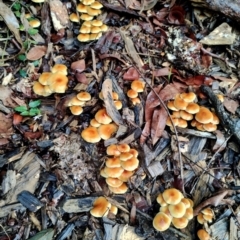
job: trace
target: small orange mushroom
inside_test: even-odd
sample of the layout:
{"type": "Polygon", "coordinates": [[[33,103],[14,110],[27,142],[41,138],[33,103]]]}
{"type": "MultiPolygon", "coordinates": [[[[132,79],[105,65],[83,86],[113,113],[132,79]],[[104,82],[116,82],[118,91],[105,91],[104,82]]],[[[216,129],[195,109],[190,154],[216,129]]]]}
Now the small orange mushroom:
{"type": "Polygon", "coordinates": [[[165,190],[162,194],[163,198],[167,204],[171,204],[174,205],[179,203],[183,197],[182,193],[178,190],[174,188],[172,188],[165,190]]]}
{"type": "Polygon", "coordinates": [[[51,72],[54,73],[59,72],[65,75],[67,75],[67,66],[63,64],[56,64],[52,67],[51,72]]]}
{"type": "Polygon", "coordinates": [[[154,217],[153,222],[153,227],[158,231],[163,231],[167,230],[170,226],[171,222],[171,218],[166,214],[162,212],[160,212],[154,217]]]}
{"type": "Polygon", "coordinates": [[[87,128],[82,131],[81,135],[82,137],[86,142],[93,143],[99,142],[101,139],[101,138],[98,132],[97,128],[91,126],[87,128]]]}
{"type": "Polygon", "coordinates": [[[90,211],[91,215],[95,217],[100,217],[107,216],[108,213],[111,207],[111,203],[108,202],[106,198],[102,197],[100,197],[96,199],[93,204],[93,208],[90,211]]]}

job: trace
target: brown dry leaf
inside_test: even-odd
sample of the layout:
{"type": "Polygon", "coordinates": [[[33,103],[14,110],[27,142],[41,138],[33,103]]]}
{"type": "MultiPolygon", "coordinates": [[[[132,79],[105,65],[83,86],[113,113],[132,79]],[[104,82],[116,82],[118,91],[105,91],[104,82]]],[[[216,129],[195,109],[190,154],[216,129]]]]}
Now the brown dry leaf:
{"type": "MultiPolygon", "coordinates": [[[[0,4],[0,14],[4,20],[10,31],[13,32],[14,35],[17,41],[20,43],[21,47],[22,47],[22,40],[19,31],[19,23],[13,12],[1,1],[0,4]]],[[[22,50],[24,49],[20,49],[22,50]]]]}
{"type": "Polygon", "coordinates": [[[63,29],[69,26],[69,18],[68,13],[66,7],[61,1],[57,0],[51,0],[49,1],[50,7],[50,12],[53,23],[54,28],[57,32],[58,31],[61,29],[63,29]]]}
{"type": "Polygon", "coordinates": [[[122,118],[120,114],[116,108],[114,104],[114,102],[112,98],[112,80],[108,78],[103,82],[102,89],[103,97],[106,109],[108,114],[116,124],[120,125],[124,123],[123,122],[122,118]]]}
{"type": "Polygon", "coordinates": [[[218,130],[215,131],[217,139],[214,146],[213,145],[213,150],[214,152],[218,151],[219,152],[223,151],[226,147],[227,141],[226,143],[225,138],[222,132],[218,130]]]}
{"type": "Polygon", "coordinates": [[[180,25],[185,23],[185,12],[182,6],[175,5],[175,6],[171,8],[168,16],[168,22],[173,24],[180,25]]]}
{"type": "Polygon", "coordinates": [[[7,118],[4,114],[0,112],[0,137],[5,138],[9,138],[13,132],[12,124],[12,120],[11,118],[7,118]]]}
{"type": "Polygon", "coordinates": [[[170,76],[172,73],[172,69],[169,67],[164,67],[164,68],[152,70],[154,71],[152,73],[154,77],[166,76],[170,76]]]}
{"type": "Polygon", "coordinates": [[[37,60],[41,58],[45,55],[47,51],[47,47],[45,46],[36,46],[32,47],[29,51],[26,56],[28,60],[34,61],[37,60]]]}
{"type": "Polygon", "coordinates": [[[74,62],[72,62],[71,67],[71,69],[74,71],[80,72],[79,73],[83,72],[86,68],[85,61],[86,60],[82,59],[74,62]]]}
{"type": "Polygon", "coordinates": [[[223,104],[226,109],[233,114],[235,114],[236,111],[239,106],[239,103],[238,102],[233,100],[226,97],[225,96],[223,104]]]}
{"type": "Polygon", "coordinates": [[[138,79],[139,79],[139,74],[135,68],[134,67],[130,67],[127,71],[127,72],[124,73],[123,78],[124,80],[128,80],[132,81],[138,79]]]}
{"type": "Polygon", "coordinates": [[[87,78],[85,74],[86,73],[82,73],[76,72],[75,75],[76,78],[79,83],[82,83],[86,85],[89,84],[90,80],[88,79],[87,78]]]}
{"type": "Polygon", "coordinates": [[[151,136],[153,145],[157,144],[156,143],[159,139],[161,137],[166,125],[166,121],[168,117],[167,111],[163,108],[159,108],[161,109],[156,109],[154,110],[151,125],[151,136]]]}

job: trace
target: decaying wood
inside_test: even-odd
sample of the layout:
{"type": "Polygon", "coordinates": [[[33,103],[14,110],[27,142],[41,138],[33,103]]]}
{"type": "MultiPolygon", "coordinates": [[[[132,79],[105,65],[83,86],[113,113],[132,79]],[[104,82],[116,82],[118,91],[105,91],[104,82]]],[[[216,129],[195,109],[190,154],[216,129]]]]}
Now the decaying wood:
{"type": "Polygon", "coordinates": [[[194,6],[203,6],[212,10],[223,13],[225,15],[239,22],[240,22],[240,8],[239,1],[237,0],[225,0],[227,1],[219,0],[191,0],[194,6]]]}

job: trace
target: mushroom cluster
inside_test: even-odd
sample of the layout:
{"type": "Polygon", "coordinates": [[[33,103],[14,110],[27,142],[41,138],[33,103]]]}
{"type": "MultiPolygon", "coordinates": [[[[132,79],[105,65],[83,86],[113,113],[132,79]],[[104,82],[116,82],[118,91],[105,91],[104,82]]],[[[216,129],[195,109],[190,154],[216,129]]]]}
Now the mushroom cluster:
{"type": "Polygon", "coordinates": [[[73,97],[72,97],[68,103],[68,106],[70,110],[73,115],[80,115],[83,111],[83,107],[87,101],[91,100],[91,95],[87,92],[83,91],[79,93],[73,97]]]}
{"type": "Polygon", "coordinates": [[[84,21],[81,26],[78,37],[76,38],[81,42],[85,42],[94,40],[99,39],[102,35],[103,32],[107,31],[108,27],[100,20],[94,18],[101,14],[101,9],[103,6],[100,2],[93,0],[80,0],[80,2],[77,6],[77,12],[78,10],[80,16],[77,15],[79,14],[73,13],[69,16],[69,19],[73,22],[78,22],[81,20],[80,19],[84,21]]]}
{"type": "Polygon", "coordinates": [[[93,202],[93,206],[91,210],[90,211],[91,215],[95,217],[102,217],[107,216],[109,212],[110,212],[115,215],[117,214],[118,210],[118,208],[110,203],[105,197],[99,197],[93,202]]]}
{"type": "Polygon", "coordinates": [[[100,175],[105,178],[109,188],[113,193],[118,194],[124,194],[128,189],[128,187],[126,183],[131,176],[132,176],[139,165],[138,155],[138,151],[137,150],[132,148],[127,144],[119,144],[117,145],[113,144],[109,146],[108,145],[106,152],[108,156],[105,163],[105,167],[100,171],[100,175]]]}
{"type": "Polygon", "coordinates": [[[52,67],[51,72],[43,72],[40,76],[37,82],[36,80],[33,85],[33,89],[34,93],[39,94],[37,95],[47,96],[51,95],[53,93],[64,93],[67,89],[68,81],[67,72],[67,68],[65,65],[61,64],[57,64],[52,67]]]}
{"type": "Polygon", "coordinates": [[[98,110],[96,114],[95,113],[95,118],[90,121],[90,126],[83,130],[81,134],[82,138],[87,142],[92,143],[96,143],[100,141],[102,139],[106,140],[110,138],[111,138],[112,135],[117,132],[118,128],[118,126],[114,123],[112,123],[112,119],[107,113],[106,108],[101,108],[103,109],[98,110]]]}
{"type": "Polygon", "coordinates": [[[153,222],[153,226],[156,230],[160,231],[164,231],[168,229],[169,228],[171,223],[178,229],[182,229],[186,227],[189,221],[189,220],[193,218],[193,202],[192,200],[188,198],[184,198],[183,194],[178,190],[174,188],[166,189],[163,193],[158,195],[157,200],[161,207],[159,213],[154,217],[153,222]]]}
{"type": "MultiPolygon", "coordinates": [[[[116,92],[112,92],[112,96],[114,103],[115,106],[117,110],[121,110],[122,108],[122,103],[119,99],[119,97],[117,93],[116,92]]],[[[99,97],[102,101],[103,99],[103,95],[101,91],[99,94],[99,97]]]]}
{"type": "MultiPolygon", "coordinates": [[[[169,101],[167,105],[167,106],[171,111],[172,109],[172,113],[171,117],[174,125],[182,128],[186,128],[188,125],[188,121],[191,121],[191,126],[196,128],[201,131],[205,131],[212,132],[216,130],[219,123],[219,119],[215,113],[210,111],[208,108],[201,106],[196,103],[197,99],[196,95],[192,92],[188,92],[188,93],[177,94],[174,100],[169,101]]],[[[172,123],[170,117],[167,120],[166,125],[171,127],[170,128],[172,129],[172,123]]]]}
{"type": "Polygon", "coordinates": [[[199,213],[197,217],[197,221],[201,224],[203,224],[209,222],[211,223],[213,219],[214,215],[214,214],[211,208],[206,208],[204,209],[199,213]]]}
{"type": "Polygon", "coordinates": [[[206,230],[202,229],[200,229],[199,231],[198,229],[197,235],[200,240],[210,240],[210,236],[206,230]]]}
{"type": "Polygon", "coordinates": [[[127,95],[131,100],[134,106],[135,105],[137,104],[140,103],[140,99],[138,97],[138,93],[143,92],[145,87],[145,82],[142,81],[138,79],[136,80],[134,80],[131,84],[131,90],[130,88],[127,92],[127,95]]]}

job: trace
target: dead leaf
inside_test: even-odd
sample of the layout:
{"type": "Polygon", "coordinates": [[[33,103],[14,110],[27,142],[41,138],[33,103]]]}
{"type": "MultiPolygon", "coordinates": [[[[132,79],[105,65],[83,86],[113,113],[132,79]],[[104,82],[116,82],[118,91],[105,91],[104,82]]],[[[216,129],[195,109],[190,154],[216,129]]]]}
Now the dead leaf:
{"type": "Polygon", "coordinates": [[[185,12],[183,8],[183,7],[176,5],[175,6],[171,8],[168,16],[168,22],[174,24],[179,25],[184,24],[185,20],[185,12]]]}
{"type": "Polygon", "coordinates": [[[124,80],[128,80],[132,81],[138,79],[139,79],[139,74],[137,70],[133,67],[131,67],[127,70],[128,71],[124,73],[123,78],[124,80]]]}
{"type": "Polygon", "coordinates": [[[159,108],[161,109],[155,109],[153,113],[151,124],[151,136],[153,145],[157,144],[156,143],[159,139],[161,137],[166,125],[166,121],[168,117],[167,111],[163,108],[159,108]]]}
{"type": "Polygon", "coordinates": [[[0,112],[0,137],[5,138],[9,138],[13,133],[12,123],[12,119],[7,117],[6,115],[0,112]]]}
{"type": "Polygon", "coordinates": [[[153,70],[153,73],[152,73],[154,77],[167,76],[171,76],[172,72],[172,69],[168,67],[164,67],[166,68],[157,69],[153,70]]]}
{"type": "MultiPolygon", "coordinates": [[[[9,9],[1,0],[0,5],[0,14],[3,18],[10,31],[13,32],[14,35],[17,41],[20,43],[21,47],[22,47],[22,40],[19,31],[19,23],[17,19],[11,9],[9,9]]],[[[24,49],[20,49],[22,50],[24,49]]]]}
{"type": "Polygon", "coordinates": [[[75,75],[76,78],[79,83],[82,83],[86,85],[89,84],[90,80],[88,80],[85,74],[86,73],[82,73],[76,72],[75,75]]]}
{"type": "Polygon", "coordinates": [[[71,69],[74,71],[80,72],[79,73],[83,72],[86,68],[85,61],[86,60],[82,59],[74,62],[72,62],[71,67],[71,69]]]}
{"type": "Polygon", "coordinates": [[[47,51],[47,47],[45,46],[35,46],[31,48],[29,52],[28,52],[26,56],[28,60],[29,60],[33,61],[38,60],[43,57],[46,53],[47,51]]]}
{"type": "Polygon", "coordinates": [[[223,104],[226,109],[233,114],[235,114],[236,111],[239,106],[239,103],[238,102],[233,100],[226,97],[224,97],[224,101],[223,104]]]}
{"type": "Polygon", "coordinates": [[[50,12],[53,23],[54,29],[57,31],[61,30],[59,29],[63,29],[67,27],[68,27],[69,23],[69,18],[68,13],[66,7],[61,1],[57,0],[51,0],[49,1],[50,7],[50,12]]]}
{"type": "Polygon", "coordinates": [[[42,136],[42,132],[40,131],[36,132],[24,132],[24,137],[28,139],[38,139],[42,136]]]}
{"type": "Polygon", "coordinates": [[[218,130],[215,131],[217,139],[214,146],[213,145],[213,150],[214,152],[218,151],[219,152],[223,151],[226,147],[227,141],[226,141],[224,136],[222,132],[218,130]]]}

